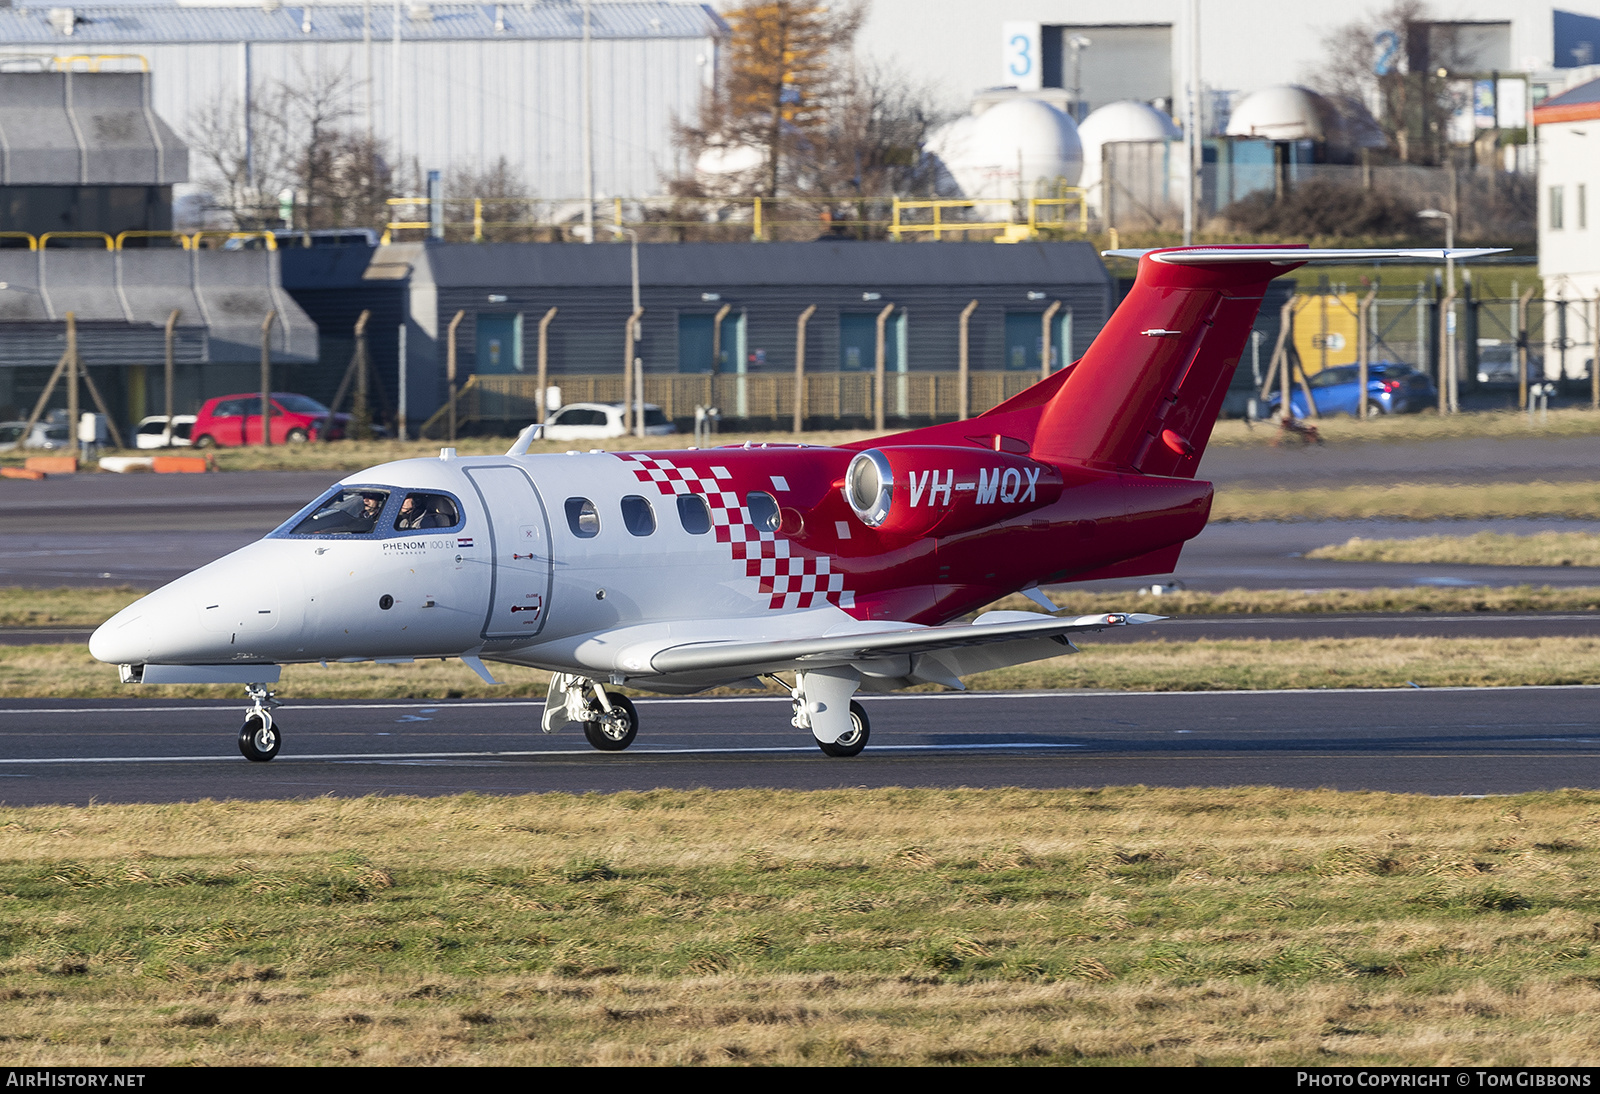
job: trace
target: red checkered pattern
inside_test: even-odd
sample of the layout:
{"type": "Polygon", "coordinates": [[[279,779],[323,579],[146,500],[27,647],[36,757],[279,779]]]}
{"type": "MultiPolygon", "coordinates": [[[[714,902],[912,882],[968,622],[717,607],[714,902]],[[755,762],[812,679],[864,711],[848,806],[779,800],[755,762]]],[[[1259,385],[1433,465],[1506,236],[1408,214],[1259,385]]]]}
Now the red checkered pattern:
{"type": "Polygon", "coordinates": [[[662,495],[699,494],[705,498],[712,516],[712,530],[718,543],[729,544],[732,560],[744,562],[747,576],[759,578],[761,592],[770,596],[770,609],[808,608],[826,603],[848,608],[853,606],[854,592],[844,588],[844,574],[833,570],[831,556],[805,552],[774,532],[757,529],[735,491],[726,467],[712,465],[704,471],[679,466],[669,459],[622,452],[618,458],[636,465],[631,469],[640,483],[654,483],[662,495]]]}

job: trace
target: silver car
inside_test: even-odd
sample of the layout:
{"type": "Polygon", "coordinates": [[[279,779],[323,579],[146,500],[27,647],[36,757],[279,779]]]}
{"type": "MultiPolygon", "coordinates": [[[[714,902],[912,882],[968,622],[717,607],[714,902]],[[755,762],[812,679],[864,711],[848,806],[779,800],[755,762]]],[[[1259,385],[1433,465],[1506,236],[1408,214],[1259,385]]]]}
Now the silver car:
{"type": "Polygon", "coordinates": [[[11,451],[20,447],[35,450],[51,450],[66,449],[72,445],[68,428],[65,424],[43,421],[36,422],[25,444],[21,442],[24,434],[27,430],[27,423],[23,421],[0,422],[0,451],[11,451]]]}

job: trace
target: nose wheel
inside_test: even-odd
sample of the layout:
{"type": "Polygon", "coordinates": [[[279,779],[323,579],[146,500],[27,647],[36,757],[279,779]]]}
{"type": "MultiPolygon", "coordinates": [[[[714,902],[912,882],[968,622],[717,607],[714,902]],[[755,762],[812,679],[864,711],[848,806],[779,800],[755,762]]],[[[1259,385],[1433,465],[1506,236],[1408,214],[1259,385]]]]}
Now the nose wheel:
{"type": "Polygon", "coordinates": [[[252,701],[239,735],[238,742],[242,756],[253,762],[266,762],[272,760],[280,750],[282,739],[272,717],[272,709],[281,704],[264,684],[248,684],[247,692],[252,701]]]}

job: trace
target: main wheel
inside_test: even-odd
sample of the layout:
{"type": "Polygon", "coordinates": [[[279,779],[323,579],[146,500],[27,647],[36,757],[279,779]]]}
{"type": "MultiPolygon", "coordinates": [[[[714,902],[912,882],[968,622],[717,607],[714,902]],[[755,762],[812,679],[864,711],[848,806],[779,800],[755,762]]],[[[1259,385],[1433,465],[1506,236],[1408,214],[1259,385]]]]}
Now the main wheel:
{"type": "Polygon", "coordinates": [[[832,743],[818,742],[820,749],[829,757],[853,757],[861,753],[868,742],[870,734],[870,724],[866,713],[860,702],[850,701],[851,729],[832,743]]]}
{"type": "Polygon", "coordinates": [[[290,444],[299,444],[306,443],[309,439],[307,432],[303,429],[296,428],[289,431],[286,436],[286,442],[290,444]]]}
{"type": "Polygon", "coordinates": [[[630,746],[636,736],[639,724],[636,709],[628,698],[620,694],[608,693],[607,697],[612,708],[609,714],[596,705],[590,708],[591,718],[583,723],[584,736],[594,748],[603,751],[621,751],[630,746]]]}
{"type": "Polygon", "coordinates": [[[194,447],[204,449],[214,447],[216,444],[215,438],[208,434],[204,434],[193,441],[194,447]]]}
{"type": "Polygon", "coordinates": [[[269,720],[256,713],[248,715],[240,732],[238,741],[240,750],[244,757],[253,762],[266,762],[272,760],[277,754],[281,746],[281,737],[275,725],[269,720]]]}

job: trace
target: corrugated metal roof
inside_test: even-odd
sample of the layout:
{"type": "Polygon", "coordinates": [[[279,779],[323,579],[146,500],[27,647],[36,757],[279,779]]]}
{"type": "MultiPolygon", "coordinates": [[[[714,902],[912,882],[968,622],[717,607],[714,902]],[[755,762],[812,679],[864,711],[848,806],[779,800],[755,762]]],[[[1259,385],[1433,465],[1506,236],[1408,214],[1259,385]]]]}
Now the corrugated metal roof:
{"type": "MultiPolygon", "coordinates": [[[[49,46],[57,52],[74,52],[99,45],[223,41],[362,41],[364,8],[360,5],[214,7],[101,5],[69,8],[0,8],[0,45],[49,46]],[[63,34],[51,12],[72,11],[72,34],[63,34]]],[[[500,39],[578,39],[583,35],[583,5],[563,0],[526,4],[448,4],[414,5],[409,0],[400,13],[400,36],[404,41],[500,39]],[[427,12],[427,18],[411,18],[412,9],[427,12]]],[[[638,0],[634,2],[594,3],[591,9],[591,35],[597,39],[700,38],[727,35],[728,26],[708,5],[638,0]]],[[[372,39],[389,40],[395,34],[392,4],[378,2],[370,7],[372,39]]]]}

